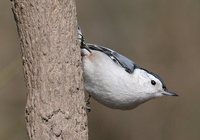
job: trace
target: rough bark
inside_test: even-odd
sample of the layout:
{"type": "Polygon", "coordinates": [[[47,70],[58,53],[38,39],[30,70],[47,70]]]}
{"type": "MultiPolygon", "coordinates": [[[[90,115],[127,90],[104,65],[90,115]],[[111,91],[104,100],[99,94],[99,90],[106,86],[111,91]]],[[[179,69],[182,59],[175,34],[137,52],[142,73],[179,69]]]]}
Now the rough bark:
{"type": "Polygon", "coordinates": [[[25,80],[27,84],[28,90],[27,103],[25,112],[28,134],[30,140],[87,140],[88,138],[87,117],[85,109],[85,104],[83,86],[80,52],[80,51],[77,39],[77,25],[75,1],[73,0],[11,0],[12,8],[17,26],[21,44],[22,57],[25,76],[25,80]]]}

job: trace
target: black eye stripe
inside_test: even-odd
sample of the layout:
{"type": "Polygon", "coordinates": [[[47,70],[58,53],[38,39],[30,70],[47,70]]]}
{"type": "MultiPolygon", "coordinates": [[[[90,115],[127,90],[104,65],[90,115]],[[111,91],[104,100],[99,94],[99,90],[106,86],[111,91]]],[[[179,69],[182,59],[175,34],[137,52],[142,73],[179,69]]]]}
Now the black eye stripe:
{"type": "Polygon", "coordinates": [[[156,82],[153,80],[151,80],[151,84],[154,85],[156,85],[156,82]]]}

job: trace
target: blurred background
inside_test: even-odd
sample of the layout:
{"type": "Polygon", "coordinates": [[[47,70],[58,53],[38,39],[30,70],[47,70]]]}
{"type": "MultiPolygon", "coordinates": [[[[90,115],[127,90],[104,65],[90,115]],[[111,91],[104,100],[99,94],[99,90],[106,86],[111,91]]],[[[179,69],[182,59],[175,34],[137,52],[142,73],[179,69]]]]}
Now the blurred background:
{"type": "MultiPolygon", "coordinates": [[[[179,97],[167,97],[153,100],[144,104],[133,110],[127,111],[113,110],[105,107],[93,100],[91,102],[92,111],[88,114],[89,120],[89,132],[90,140],[172,140],[200,140],[200,98],[199,88],[200,80],[200,67],[199,63],[200,57],[200,0],[127,0],[123,1],[105,0],[81,0],[77,2],[78,21],[88,42],[105,46],[114,49],[127,56],[143,67],[157,73],[164,79],[168,88],[180,95],[179,97]]],[[[4,0],[0,2],[0,140],[28,140],[26,133],[24,117],[24,108],[26,101],[26,90],[23,75],[19,43],[15,24],[11,10],[10,2],[4,0]]]]}

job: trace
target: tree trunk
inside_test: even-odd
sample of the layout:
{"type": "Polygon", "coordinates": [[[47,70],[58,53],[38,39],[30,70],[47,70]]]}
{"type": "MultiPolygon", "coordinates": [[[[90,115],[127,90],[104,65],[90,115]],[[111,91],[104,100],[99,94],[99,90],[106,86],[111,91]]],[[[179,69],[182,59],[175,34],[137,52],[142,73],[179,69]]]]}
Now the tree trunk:
{"type": "Polygon", "coordinates": [[[22,57],[26,83],[28,88],[28,93],[26,109],[25,113],[28,133],[30,140],[88,140],[87,115],[85,109],[84,89],[83,86],[81,62],[79,44],[77,40],[77,25],[75,1],[73,0],[11,0],[12,7],[19,34],[22,53],[22,57]]]}

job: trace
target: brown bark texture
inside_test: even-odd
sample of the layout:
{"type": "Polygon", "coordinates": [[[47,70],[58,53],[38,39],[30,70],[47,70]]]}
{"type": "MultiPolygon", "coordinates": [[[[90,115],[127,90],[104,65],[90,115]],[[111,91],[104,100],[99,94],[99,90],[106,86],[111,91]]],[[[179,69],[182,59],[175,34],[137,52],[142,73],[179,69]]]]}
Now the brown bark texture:
{"type": "Polygon", "coordinates": [[[20,39],[25,79],[28,90],[27,103],[25,113],[28,135],[31,140],[88,140],[87,115],[85,109],[85,103],[83,83],[80,51],[77,39],[77,25],[75,0],[11,0],[12,7],[20,39]]]}

